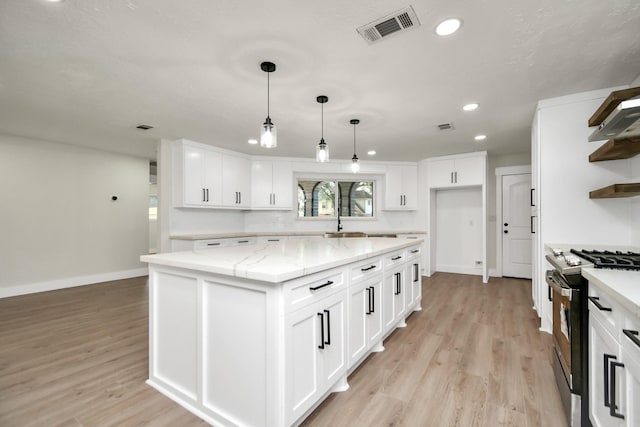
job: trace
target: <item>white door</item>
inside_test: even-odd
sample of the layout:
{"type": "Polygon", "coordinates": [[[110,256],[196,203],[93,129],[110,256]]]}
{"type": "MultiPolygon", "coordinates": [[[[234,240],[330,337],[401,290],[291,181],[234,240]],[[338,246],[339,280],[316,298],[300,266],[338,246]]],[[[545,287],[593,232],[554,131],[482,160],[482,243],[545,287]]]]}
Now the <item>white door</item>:
{"type": "Polygon", "coordinates": [[[532,278],[531,226],[530,205],[531,174],[518,174],[516,175],[503,175],[502,180],[502,225],[502,254],[503,276],[523,278],[532,278]]]}

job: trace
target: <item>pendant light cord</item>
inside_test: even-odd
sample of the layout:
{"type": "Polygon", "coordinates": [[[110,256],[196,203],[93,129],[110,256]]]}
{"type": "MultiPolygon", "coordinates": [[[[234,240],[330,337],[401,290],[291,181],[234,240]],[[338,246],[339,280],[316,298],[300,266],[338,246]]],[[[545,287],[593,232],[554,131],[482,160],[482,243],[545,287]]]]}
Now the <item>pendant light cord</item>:
{"type": "Polygon", "coordinates": [[[269,104],[270,106],[270,85],[269,76],[270,72],[267,72],[268,84],[268,90],[267,103],[267,107],[268,113],[267,117],[270,117],[269,104]]]}
{"type": "Polygon", "coordinates": [[[323,140],[323,107],[324,103],[321,103],[321,140],[323,140]]]}
{"type": "Polygon", "coordinates": [[[353,126],[354,138],[354,155],[356,155],[356,126],[355,122],[353,126]]]}

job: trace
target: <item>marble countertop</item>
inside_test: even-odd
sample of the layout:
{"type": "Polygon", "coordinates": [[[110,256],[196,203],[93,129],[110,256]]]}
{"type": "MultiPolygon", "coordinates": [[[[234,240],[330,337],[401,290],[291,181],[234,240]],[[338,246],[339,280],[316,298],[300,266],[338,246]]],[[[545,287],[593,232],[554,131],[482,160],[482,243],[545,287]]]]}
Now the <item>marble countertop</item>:
{"type": "Polygon", "coordinates": [[[195,251],[176,252],[141,256],[140,261],[152,264],[183,268],[273,283],[278,283],[379,255],[415,245],[422,240],[414,240],[379,238],[347,238],[286,240],[281,242],[270,242],[248,245],[207,249],[195,251]]]}
{"type": "Polygon", "coordinates": [[[606,269],[583,268],[581,271],[582,275],[590,282],[588,283],[595,285],[612,297],[616,301],[636,316],[640,317],[640,271],[633,271],[606,269]]]}
{"type": "MultiPolygon", "coordinates": [[[[175,235],[170,236],[170,239],[177,240],[200,240],[249,237],[272,236],[320,236],[333,231],[311,231],[307,232],[301,231],[275,231],[271,232],[244,232],[222,233],[197,234],[175,235]]],[[[372,237],[391,234],[426,234],[426,231],[422,230],[375,230],[365,231],[357,230],[357,231],[366,233],[372,237]]],[[[356,231],[356,230],[349,230],[344,232],[356,231]]]]}

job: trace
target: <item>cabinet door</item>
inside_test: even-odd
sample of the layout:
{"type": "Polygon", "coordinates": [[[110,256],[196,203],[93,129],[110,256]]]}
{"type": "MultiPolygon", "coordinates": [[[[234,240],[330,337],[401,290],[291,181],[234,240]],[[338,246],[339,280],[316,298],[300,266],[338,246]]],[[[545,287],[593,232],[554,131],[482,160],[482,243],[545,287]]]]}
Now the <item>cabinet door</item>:
{"type": "Polygon", "coordinates": [[[417,165],[408,165],[403,167],[403,177],[402,192],[404,196],[403,203],[403,208],[409,210],[413,210],[417,209],[418,201],[418,170],[417,165]]]}
{"type": "Polygon", "coordinates": [[[415,259],[407,264],[405,271],[406,290],[407,289],[405,301],[407,308],[412,307],[421,299],[421,277],[419,259],[415,259]]]}
{"type": "Polygon", "coordinates": [[[292,209],[293,205],[293,177],[292,166],[290,162],[278,161],[273,163],[273,176],[272,180],[273,184],[272,186],[273,198],[273,207],[281,209],[292,209]]]}
{"type": "Polygon", "coordinates": [[[251,183],[251,169],[249,160],[244,158],[225,154],[222,158],[222,185],[223,190],[222,205],[229,207],[248,207],[251,201],[250,187],[251,183]]]}
{"type": "Polygon", "coordinates": [[[211,206],[220,206],[222,202],[222,154],[212,151],[206,151],[204,170],[204,179],[206,190],[206,205],[211,206]]]}
{"type": "Polygon", "coordinates": [[[404,194],[402,190],[403,184],[403,166],[387,166],[385,178],[385,205],[386,209],[402,209],[403,207],[404,194]]]}
{"type": "Polygon", "coordinates": [[[382,290],[382,302],[383,332],[384,334],[391,329],[395,323],[396,316],[394,303],[396,290],[396,282],[395,271],[393,271],[384,275],[382,290]]]}
{"type": "MultiPolygon", "coordinates": [[[[367,310],[369,313],[366,318],[367,324],[368,348],[370,348],[381,340],[383,332],[383,316],[382,299],[383,285],[382,280],[379,278],[368,282],[365,289],[370,289],[367,295],[367,299],[371,297],[371,309],[367,310]]],[[[367,308],[369,305],[367,300],[367,302],[367,308]]]]}
{"type": "Polygon", "coordinates": [[[319,349],[322,362],[321,371],[322,379],[322,383],[321,393],[324,393],[346,373],[346,332],[345,328],[346,312],[346,293],[340,292],[324,300],[323,299],[322,310],[325,316],[325,349],[319,349]]]}
{"type": "Polygon", "coordinates": [[[197,148],[185,145],[183,148],[183,181],[184,203],[191,205],[206,205],[206,186],[204,178],[206,157],[206,152],[197,148]]]}
{"type": "Polygon", "coordinates": [[[465,157],[461,158],[455,159],[454,181],[455,185],[461,186],[482,185],[485,178],[484,157],[465,157]]]}
{"type": "Polygon", "coordinates": [[[300,310],[288,316],[285,322],[285,406],[287,425],[290,425],[306,412],[317,400],[322,394],[319,373],[319,361],[320,353],[318,347],[322,345],[324,341],[321,342],[321,317],[317,314],[322,311],[315,305],[300,310]]]}
{"type": "MultiPolygon", "coordinates": [[[[589,403],[590,419],[594,427],[615,426],[624,426],[624,420],[610,416],[611,398],[613,394],[610,389],[611,381],[611,375],[615,373],[617,379],[621,377],[621,369],[617,367],[614,373],[611,367],[611,363],[620,361],[619,345],[594,315],[589,315],[589,403]]],[[[616,403],[618,407],[615,412],[620,412],[621,390],[620,381],[616,381],[616,403]]]]}
{"type": "Polygon", "coordinates": [[[435,188],[450,187],[455,185],[453,174],[455,169],[453,160],[449,159],[445,159],[441,160],[433,160],[428,163],[429,173],[428,171],[429,179],[429,188],[435,188]]]}
{"type": "Polygon", "coordinates": [[[407,288],[406,274],[406,270],[403,269],[394,274],[394,285],[395,289],[394,298],[394,304],[395,320],[398,321],[405,317],[406,307],[406,299],[408,295],[407,288]]]}
{"type": "Polygon", "coordinates": [[[369,314],[369,295],[371,291],[363,282],[361,284],[350,287],[349,292],[349,345],[348,349],[349,359],[349,368],[366,353],[368,344],[367,333],[367,318],[369,314]]]}
{"type": "MultiPolygon", "coordinates": [[[[631,342],[623,343],[622,350],[622,355],[625,366],[624,371],[626,388],[626,392],[624,396],[625,404],[623,405],[626,409],[625,416],[626,425],[635,427],[640,426],[640,347],[631,342]]],[[[621,340],[627,340],[627,336],[623,336],[621,340]]]]}
{"type": "Polygon", "coordinates": [[[251,206],[257,208],[268,208],[272,207],[273,196],[272,181],[273,177],[272,170],[272,166],[273,162],[269,161],[252,161],[252,177],[251,206]]]}

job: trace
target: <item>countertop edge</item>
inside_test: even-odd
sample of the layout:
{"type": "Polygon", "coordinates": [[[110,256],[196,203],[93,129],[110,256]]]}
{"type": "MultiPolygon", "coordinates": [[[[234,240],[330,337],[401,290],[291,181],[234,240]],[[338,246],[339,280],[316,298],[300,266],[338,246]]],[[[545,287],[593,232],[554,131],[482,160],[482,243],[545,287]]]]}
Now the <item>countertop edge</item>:
{"type": "MultiPolygon", "coordinates": [[[[272,232],[248,232],[226,233],[185,234],[183,235],[173,235],[169,236],[169,239],[174,240],[185,240],[190,241],[215,239],[238,238],[254,237],[273,236],[322,236],[326,233],[331,233],[331,231],[311,231],[307,232],[299,231],[292,232],[282,231],[276,231],[272,232]]],[[[363,232],[369,234],[374,237],[377,235],[398,234],[402,235],[407,234],[427,234],[427,231],[421,230],[402,230],[362,231],[358,230],[357,232],[363,232]]]]}
{"type": "MultiPolygon", "coordinates": [[[[590,284],[593,284],[608,294],[618,303],[633,314],[640,318],[640,304],[637,303],[631,300],[629,296],[621,292],[621,288],[627,287],[629,286],[622,283],[622,279],[617,283],[612,283],[611,279],[608,280],[602,277],[602,272],[615,271],[613,270],[605,270],[593,268],[583,268],[581,271],[582,276],[586,278],[590,284]]],[[[619,277],[624,278],[628,274],[640,288],[640,272],[633,272],[621,270],[616,270],[615,273],[622,273],[619,277]]]]}
{"type": "MultiPolygon", "coordinates": [[[[248,269],[237,268],[237,264],[228,267],[218,266],[205,262],[186,261],[170,257],[172,254],[189,253],[197,253],[197,251],[192,251],[176,252],[154,255],[144,255],[140,256],[140,261],[153,265],[165,266],[169,267],[180,268],[238,278],[270,283],[280,283],[323,271],[342,266],[395,251],[413,246],[422,242],[422,239],[413,240],[399,241],[393,246],[364,253],[362,253],[317,265],[305,266],[281,273],[272,273],[248,270],[248,269]]],[[[220,248],[212,250],[224,250],[224,248],[220,248]]],[[[352,240],[348,238],[345,240],[352,240]]]]}

